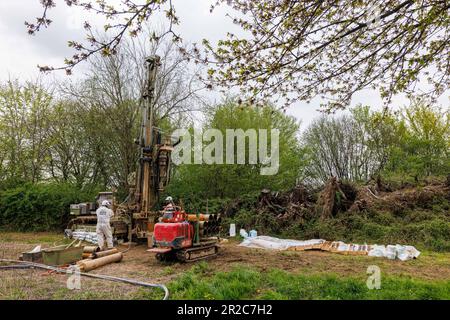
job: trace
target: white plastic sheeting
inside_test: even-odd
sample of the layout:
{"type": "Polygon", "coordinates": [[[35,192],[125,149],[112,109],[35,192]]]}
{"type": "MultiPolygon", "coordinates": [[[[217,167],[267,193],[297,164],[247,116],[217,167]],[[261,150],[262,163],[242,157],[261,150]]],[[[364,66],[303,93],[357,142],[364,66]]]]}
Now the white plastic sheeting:
{"type": "Polygon", "coordinates": [[[259,236],[255,237],[248,237],[238,246],[242,246],[252,248],[256,248],[278,250],[285,250],[291,247],[307,246],[323,244],[326,240],[319,239],[315,239],[303,241],[298,240],[280,239],[272,237],[266,236],[259,236]]]}
{"type": "Polygon", "coordinates": [[[382,245],[369,245],[349,244],[339,241],[330,242],[322,239],[300,240],[281,239],[267,236],[259,236],[255,237],[246,237],[239,246],[251,248],[255,248],[277,250],[294,250],[298,251],[315,249],[343,254],[352,254],[365,255],[377,257],[384,257],[390,259],[397,259],[404,261],[417,258],[421,253],[413,246],[395,245],[390,245],[386,246],[382,245]]]}

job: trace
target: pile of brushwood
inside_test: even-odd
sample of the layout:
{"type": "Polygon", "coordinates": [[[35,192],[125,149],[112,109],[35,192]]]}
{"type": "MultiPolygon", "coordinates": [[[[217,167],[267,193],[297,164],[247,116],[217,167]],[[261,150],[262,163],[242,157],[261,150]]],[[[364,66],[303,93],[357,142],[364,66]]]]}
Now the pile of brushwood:
{"type": "Polygon", "coordinates": [[[238,228],[255,229],[261,234],[281,236],[302,239],[315,238],[385,244],[389,243],[410,244],[437,251],[450,251],[450,181],[439,181],[429,182],[421,186],[403,185],[392,185],[377,178],[364,185],[357,185],[340,181],[331,177],[323,187],[318,190],[310,189],[303,185],[298,185],[294,189],[284,192],[276,192],[264,189],[258,195],[243,197],[229,201],[220,209],[224,222],[224,230],[230,222],[238,223],[238,228]]]}

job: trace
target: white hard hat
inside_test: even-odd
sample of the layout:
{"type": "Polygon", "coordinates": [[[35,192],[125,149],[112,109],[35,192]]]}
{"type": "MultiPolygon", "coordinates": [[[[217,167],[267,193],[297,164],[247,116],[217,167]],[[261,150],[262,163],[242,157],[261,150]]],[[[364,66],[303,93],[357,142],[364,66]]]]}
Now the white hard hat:
{"type": "Polygon", "coordinates": [[[110,204],[111,203],[107,200],[105,200],[102,202],[102,206],[109,206],[110,204]]]}
{"type": "Polygon", "coordinates": [[[167,201],[173,201],[173,198],[170,196],[169,196],[164,200],[167,201]]]}

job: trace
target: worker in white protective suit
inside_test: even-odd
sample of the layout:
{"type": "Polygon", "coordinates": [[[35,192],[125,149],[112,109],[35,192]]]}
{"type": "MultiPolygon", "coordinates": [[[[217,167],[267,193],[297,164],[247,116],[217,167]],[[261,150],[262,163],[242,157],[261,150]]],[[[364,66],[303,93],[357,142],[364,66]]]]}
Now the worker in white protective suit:
{"type": "Polygon", "coordinates": [[[113,248],[113,243],[112,232],[110,224],[110,220],[114,215],[113,211],[109,208],[110,204],[107,200],[103,200],[101,207],[96,210],[97,222],[96,231],[98,239],[98,245],[102,250],[106,249],[104,247],[105,238],[106,240],[108,250],[109,249],[113,248]]]}

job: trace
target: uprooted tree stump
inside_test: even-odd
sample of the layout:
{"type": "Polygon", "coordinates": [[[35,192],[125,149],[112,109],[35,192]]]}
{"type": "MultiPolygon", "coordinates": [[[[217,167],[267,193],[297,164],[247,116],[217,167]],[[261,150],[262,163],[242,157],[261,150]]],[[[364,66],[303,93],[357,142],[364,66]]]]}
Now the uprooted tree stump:
{"type": "Polygon", "coordinates": [[[384,192],[391,192],[393,191],[391,186],[383,181],[380,175],[377,175],[376,180],[375,179],[376,183],[377,191],[384,192]]]}
{"type": "Polygon", "coordinates": [[[311,199],[310,195],[308,191],[304,185],[298,184],[292,191],[290,197],[291,202],[298,204],[302,204],[311,201],[311,199]]]}
{"type": "Polygon", "coordinates": [[[337,181],[336,177],[331,177],[325,185],[324,189],[320,194],[316,204],[316,211],[319,215],[321,219],[325,219],[330,218],[336,215],[339,210],[343,211],[347,211],[352,205],[357,195],[357,191],[352,185],[344,183],[337,181]]]}
{"type": "Polygon", "coordinates": [[[336,193],[338,192],[339,188],[336,177],[331,177],[328,181],[325,186],[323,191],[320,194],[316,205],[317,211],[321,219],[325,219],[330,218],[337,213],[336,198],[336,193]]]}
{"type": "Polygon", "coordinates": [[[424,208],[428,209],[432,208],[433,203],[435,199],[444,198],[450,199],[450,190],[445,184],[441,183],[442,184],[433,184],[418,188],[419,187],[411,187],[393,191],[391,192],[377,192],[376,186],[365,186],[360,189],[354,202],[348,211],[353,212],[360,212],[368,209],[385,210],[389,211],[395,214],[402,214],[405,210],[409,210],[417,208],[424,208]]]}

